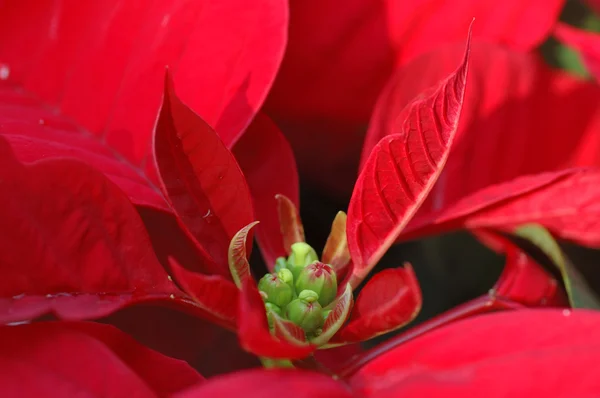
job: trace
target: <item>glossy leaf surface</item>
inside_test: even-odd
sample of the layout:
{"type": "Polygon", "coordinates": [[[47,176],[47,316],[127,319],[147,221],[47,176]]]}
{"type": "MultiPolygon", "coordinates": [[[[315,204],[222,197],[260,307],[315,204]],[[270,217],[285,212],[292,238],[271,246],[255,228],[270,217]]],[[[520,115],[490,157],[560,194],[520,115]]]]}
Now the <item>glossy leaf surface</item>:
{"type": "Polygon", "coordinates": [[[278,202],[275,196],[279,194],[286,196],[297,208],[299,204],[299,189],[298,174],[293,152],[289,144],[277,127],[265,114],[259,114],[233,148],[233,152],[246,178],[253,200],[256,217],[261,223],[260,227],[255,230],[260,249],[268,267],[272,268],[277,257],[286,255],[290,247],[285,247],[281,233],[278,214],[278,202]]]}
{"type": "Polygon", "coordinates": [[[0,322],[13,322],[27,320],[49,312],[66,319],[83,319],[106,315],[126,305],[141,301],[156,300],[179,301],[185,296],[171,281],[154,254],[145,228],[137,213],[123,192],[99,172],[76,160],[52,159],[25,166],[18,162],[4,139],[0,139],[0,190],[8,194],[0,196],[0,208],[3,232],[0,236],[0,266],[3,276],[0,285],[0,322]]]}
{"type": "Polygon", "coordinates": [[[101,397],[156,397],[168,395],[202,382],[203,378],[184,362],[164,356],[141,345],[129,336],[110,326],[92,323],[44,322],[36,324],[0,327],[0,367],[0,390],[3,396],[30,396],[41,397],[72,396],[101,397]]]}
{"type": "Polygon", "coordinates": [[[407,106],[399,115],[393,130],[375,146],[357,180],[349,207],[347,230],[349,248],[354,264],[353,274],[350,280],[354,287],[363,279],[393,243],[423,202],[436,181],[447,159],[454,136],[457,130],[466,86],[470,45],[468,41],[464,58],[458,69],[433,89],[407,106]]]}
{"type": "MultiPolygon", "coordinates": [[[[207,254],[207,260],[226,266],[228,249],[231,240],[238,231],[254,220],[251,197],[243,174],[234,157],[213,129],[199,116],[178,99],[169,73],[165,81],[165,96],[155,131],[153,149],[162,188],[168,201],[181,222],[207,254]]],[[[248,245],[252,245],[252,239],[248,239],[248,245]]]]}
{"type": "Polygon", "coordinates": [[[183,100],[215,127],[227,143],[232,144],[248,124],[263,101],[282,59],[287,27],[287,3],[279,0],[262,0],[250,3],[236,0],[218,1],[181,1],[157,0],[150,3],[115,0],[92,2],[45,0],[4,2],[0,6],[0,35],[5,38],[0,45],[0,105],[1,134],[7,136],[20,160],[30,161],[53,156],[73,157],[93,164],[124,190],[135,203],[164,208],[165,204],[152,183],[154,175],[150,139],[162,95],[165,66],[171,66],[183,100]]]}

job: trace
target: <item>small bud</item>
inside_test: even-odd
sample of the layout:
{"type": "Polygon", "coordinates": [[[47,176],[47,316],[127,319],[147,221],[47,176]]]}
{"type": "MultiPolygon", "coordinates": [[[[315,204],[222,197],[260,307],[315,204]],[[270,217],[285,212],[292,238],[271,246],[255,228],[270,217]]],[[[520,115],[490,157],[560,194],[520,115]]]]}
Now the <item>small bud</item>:
{"type": "Polygon", "coordinates": [[[319,296],[319,304],[324,307],[326,306],[334,300],[337,294],[337,278],[335,272],[331,266],[327,264],[319,262],[316,262],[305,267],[296,279],[295,286],[297,291],[308,290],[314,291],[319,296]]]}
{"type": "Polygon", "coordinates": [[[287,261],[285,257],[278,257],[276,260],[274,270],[275,272],[279,272],[282,269],[286,269],[287,267],[287,261]]]}
{"type": "Polygon", "coordinates": [[[278,278],[282,280],[285,283],[291,286],[292,287],[294,286],[293,281],[293,276],[292,272],[289,269],[285,268],[278,271],[277,274],[278,278]]]}
{"type": "Polygon", "coordinates": [[[304,242],[297,242],[291,245],[291,250],[292,252],[288,259],[288,267],[292,272],[295,280],[297,278],[299,273],[308,265],[314,262],[314,261],[318,261],[318,257],[316,251],[309,245],[304,242]]]}
{"type": "Polygon", "coordinates": [[[286,312],[287,318],[301,327],[306,333],[313,333],[324,325],[324,320],[322,314],[322,308],[318,302],[309,302],[299,298],[292,301],[288,306],[286,312]]]}
{"type": "Polygon", "coordinates": [[[298,296],[298,298],[307,302],[310,303],[317,301],[319,297],[317,293],[311,290],[302,290],[298,296]]]}
{"type": "Polygon", "coordinates": [[[292,287],[287,284],[275,274],[266,274],[259,282],[258,287],[261,292],[267,295],[266,301],[282,308],[286,306],[293,298],[293,292],[292,287]]]}
{"type": "Polygon", "coordinates": [[[266,310],[268,323],[270,328],[274,327],[273,326],[273,318],[272,313],[276,313],[277,315],[282,316],[282,312],[281,308],[271,303],[267,302],[266,304],[265,302],[265,308],[266,310]]]}

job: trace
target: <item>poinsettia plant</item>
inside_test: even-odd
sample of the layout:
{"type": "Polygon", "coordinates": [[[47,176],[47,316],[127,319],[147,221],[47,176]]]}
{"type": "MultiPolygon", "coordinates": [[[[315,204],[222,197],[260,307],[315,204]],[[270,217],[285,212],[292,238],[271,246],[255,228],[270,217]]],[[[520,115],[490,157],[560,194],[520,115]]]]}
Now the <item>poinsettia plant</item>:
{"type": "MultiPolygon", "coordinates": [[[[597,309],[600,303],[594,290],[556,238],[598,247],[596,203],[598,174],[593,135],[600,92],[595,85],[549,69],[534,55],[515,51],[531,49],[550,31],[563,2],[544,2],[542,15],[516,2],[508,2],[501,19],[489,2],[463,1],[460,9],[429,1],[400,10],[394,2],[382,2],[382,9],[371,10],[378,30],[387,16],[393,21],[393,48],[369,47],[368,59],[385,59],[385,74],[379,68],[337,73],[344,56],[331,62],[332,80],[296,71],[322,61],[298,62],[298,33],[310,44],[325,37],[302,23],[306,15],[330,15],[332,2],[290,2],[292,22],[285,61],[266,107],[260,112],[286,48],[288,5],[284,0],[140,3],[115,0],[93,5],[74,2],[0,2],[0,80],[0,268],[3,278],[0,288],[0,390],[7,396],[105,395],[116,396],[194,396],[254,394],[260,396],[400,396],[537,393],[582,395],[600,388],[592,370],[598,344],[594,331],[600,319],[595,312],[568,309],[597,309]],[[356,344],[393,331],[412,321],[423,305],[420,287],[412,265],[378,271],[378,263],[394,242],[465,228],[487,245],[506,254],[506,268],[491,291],[365,352],[356,344]],[[338,211],[320,255],[307,241],[300,213],[298,175],[292,149],[267,111],[279,121],[328,119],[344,126],[363,123],[378,95],[347,214],[338,211]],[[144,346],[107,322],[123,326],[110,317],[141,306],[170,308],[202,321],[201,333],[183,341],[192,354],[197,344],[208,348],[208,367],[220,360],[233,360],[222,341],[205,331],[236,332],[240,347],[276,370],[253,369],[206,380],[188,364],[144,346]],[[464,40],[471,10],[478,9],[487,27],[464,40]],[[268,273],[249,260],[255,235],[268,273]],[[359,88],[365,82],[368,96],[348,95],[346,87],[359,88]],[[530,29],[515,35],[514,16],[530,29]],[[489,76],[504,76],[506,87],[493,83],[489,76]],[[524,100],[511,108],[509,95],[524,100]],[[440,17],[449,22],[440,36],[440,17]],[[377,84],[366,84],[377,71],[377,84]],[[564,307],[559,309],[529,309],[541,306],[564,307]],[[560,135],[568,127],[576,134],[560,135]],[[540,384],[540,374],[552,381],[540,384]],[[514,310],[472,317],[504,309],[514,310]]],[[[317,171],[348,152],[337,128],[313,151],[303,150],[316,142],[286,129],[305,170],[307,157],[317,171]]],[[[327,24],[334,37],[370,5],[351,1],[338,26],[327,24]]],[[[342,40],[348,54],[363,53],[359,42],[342,40]]],[[[568,29],[560,25],[556,33],[568,42],[568,29]]],[[[585,45],[586,60],[593,69],[593,52],[585,45]]]]}

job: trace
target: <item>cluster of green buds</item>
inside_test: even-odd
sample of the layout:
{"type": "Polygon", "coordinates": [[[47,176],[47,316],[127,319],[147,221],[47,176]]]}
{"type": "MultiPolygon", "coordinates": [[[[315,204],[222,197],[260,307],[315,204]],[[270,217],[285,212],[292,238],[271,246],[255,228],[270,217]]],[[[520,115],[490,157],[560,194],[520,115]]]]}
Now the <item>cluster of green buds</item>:
{"type": "Polygon", "coordinates": [[[302,328],[306,332],[307,338],[318,336],[325,321],[331,310],[326,308],[335,301],[337,293],[337,279],[335,271],[331,265],[320,262],[314,249],[309,245],[303,242],[296,242],[291,247],[291,255],[287,258],[281,257],[276,260],[275,272],[266,275],[259,281],[258,288],[264,300],[270,326],[273,327],[273,313],[291,321],[302,328]]]}

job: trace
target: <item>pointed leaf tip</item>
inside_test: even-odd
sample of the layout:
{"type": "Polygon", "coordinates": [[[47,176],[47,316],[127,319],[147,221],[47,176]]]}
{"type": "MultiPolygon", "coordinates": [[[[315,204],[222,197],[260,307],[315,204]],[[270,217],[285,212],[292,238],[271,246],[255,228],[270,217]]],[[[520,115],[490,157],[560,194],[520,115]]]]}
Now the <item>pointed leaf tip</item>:
{"type": "Polygon", "coordinates": [[[305,241],[304,228],[297,208],[293,202],[286,196],[279,194],[275,196],[277,203],[277,207],[281,231],[284,243],[284,247],[289,256],[291,253],[291,248],[292,244],[305,241]]]}
{"type": "Polygon", "coordinates": [[[334,219],[329,236],[324,247],[322,255],[322,262],[332,265],[336,273],[341,273],[345,267],[350,263],[350,254],[348,247],[346,232],[347,217],[345,212],[339,211],[334,219]]]}
{"type": "Polygon", "coordinates": [[[321,334],[310,341],[314,344],[318,346],[326,344],[343,326],[351,312],[353,304],[353,293],[351,285],[347,284],[343,293],[335,301],[331,311],[324,323],[321,334]]]}
{"type": "Polygon", "coordinates": [[[376,145],[367,160],[355,186],[349,206],[347,230],[348,243],[354,266],[350,282],[354,288],[367,276],[369,272],[393,243],[423,203],[439,176],[447,160],[458,126],[466,88],[470,47],[471,29],[470,27],[463,61],[456,70],[436,87],[424,93],[407,106],[398,117],[398,121],[393,130],[376,145]]]}
{"type": "Polygon", "coordinates": [[[228,262],[231,275],[237,287],[241,288],[243,280],[251,276],[246,247],[247,247],[247,238],[251,229],[259,223],[259,221],[254,221],[246,226],[236,233],[236,235],[231,240],[228,251],[228,262]]]}

